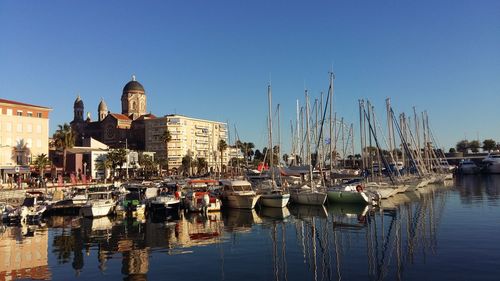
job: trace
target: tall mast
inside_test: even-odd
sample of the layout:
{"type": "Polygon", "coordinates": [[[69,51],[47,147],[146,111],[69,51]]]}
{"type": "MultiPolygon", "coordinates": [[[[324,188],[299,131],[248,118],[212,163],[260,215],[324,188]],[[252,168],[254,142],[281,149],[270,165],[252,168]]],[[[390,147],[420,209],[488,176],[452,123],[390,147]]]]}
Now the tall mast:
{"type": "Polygon", "coordinates": [[[274,179],[273,164],[274,159],[273,158],[274,155],[272,137],[272,111],[271,113],[272,107],[272,97],[271,86],[269,83],[268,88],[268,115],[269,113],[268,120],[269,140],[269,146],[268,151],[271,151],[269,152],[270,166],[271,178],[273,183],[274,183],[274,179]]]}
{"type": "Polygon", "coordinates": [[[281,149],[281,136],[280,119],[280,104],[278,104],[277,107],[277,116],[278,136],[278,163],[280,163],[282,147],[281,149]]]}
{"type": "MultiPolygon", "coordinates": [[[[299,101],[297,98],[296,103],[296,133],[297,145],[296,154],[300,156],[301,139],[300,123],[300,112],[299,101]]],[[[295,155],[295,164],[298,166],[300,164],[297,157],[295,155]]]]}
{"type": "Polygon", "coordinates": [[[305,90],[306,104],[306,137],[307,147],[307,151],[309,162],[308,161],[309,167],[309,176],[310,184],[311,188],[313,188],[312,184],[313,180],[313,170],[311,158],[311,151],[310,142],[311,140],[309,124],[309,99],[307,90],[305,90]]]}
{"type": "Polygon", "coordinates": [[[328,91],[329,97],[329,135],[330,139],[329,146],[330,168],[330,181],[332,180],[333,170],[333,158],[332,154],[333,150],[333,144],[332,144],[334,140],[333,133],[333,123],[332,125],[333,119],[332,121],[333,113],[333,97],[334,77],[335,79],[333,72],[330,72],[330,78],[329,93],[328,91]]]}

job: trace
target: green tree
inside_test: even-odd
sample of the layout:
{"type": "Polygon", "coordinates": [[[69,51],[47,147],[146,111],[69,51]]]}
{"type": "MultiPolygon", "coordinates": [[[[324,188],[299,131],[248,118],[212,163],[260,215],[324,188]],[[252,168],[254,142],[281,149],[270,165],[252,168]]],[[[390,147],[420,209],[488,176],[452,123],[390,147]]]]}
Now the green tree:
{"type": "Polygon", "coordinates": [[[21,140],[17,142],[16,146],[13,147],[11,157],[14,162],[18,165],[28,165],[29,163],[29,156],[31,155],[31,151],[24,139],[21,139],[21,140]]]}
{"type": "Polygon", "coordinates": [[[197,161],[197,172],[201,174],[206,173],[207,169],[207,164],[208,164],[205,158],[198,158],[197,161]]]}
{"type": "Polygon", "coordinates": [[[54,134],[53,137],[55,144],[56,148],[63,151],[63,172],[65,175],[66,171],[66,168],[67,150],[73,147],[75,143],[75,135],[72,130],[71,126],[66,123],[62,124],[64,125],[58,125],[58,128],[54,134]]]}
{"type": "Polygon", "coordinates": [[[449,153],[456,153],[456,149],[454,148],[450,148],[449,151],[449,153]]]}
{"type": "Polygon", "coordinates": [[[485,139],[483,142],[483,147],[482,147],[484,151],[492,152],[490,151],[494,149],[495,149],[497,145],[496,141],[495,141],[492,139],[485,139]]]}
{"type": "Polygon", "coordinates": [[[469,141],[467,140],[460,140],[462,141],[457,142],[456,146],[456,150],[463,153],[466,153],[469,147],[469,141]]]}
{"type": "Polygon", "coordinates": [[[121,148],[117,149],[113,149],[108,152],[108,154],[107,159],[110,161],[112,170],[112,175],[114,176],[116,168],[118,167],[122,167],[123,165],[126,161],[126,155],[127,153],[125,149],[121,148]]]}
{"type": "Polygon", "coordinates": [[[43,153],[38,155],[37,156],[33,163],[37,169],[38,170],[41,182],[41,184],[47,188],[44,181],[43,180],[44,171],[46,166],[51,164],[51,162],[48,158],[46,154],[43,153]]]}
{"type": "Polygon", "coordinates": [[[221,160],[221,166],[220,173],[222,173],[223,165],[223,154],[225,150],[226,150],[228,146],[225,140],[221,139],[218,144],[218,151],[220,152],[221,160]]]}
{"type": "Polygon", "coordinates": [[[155,164],[151,156],[143,153],[139,159],[139,163],[143,169],[144,173],[145,179],[149,179],[151,174],[154,170],[156,165],[155,164]]]}
{"type": "Polygon", "coordinates": [[[169,128],[166,128],[162,136],[162,141],[163,141],[165,145],[166,163],[167,177],[169,174],[169,155],[168,144],[172,139],[172,137],[168,129],[169,128]]]}
{"type": "Polygon", "coordinates": [[[107,170],[112,168],[112,162],[108,159],[107,155],[100,155],[96,160],[96,169],[99,171],[103,171],[104,177],[105,179],[106,177],[106,172],[107,170]]]}
{"type": "Polygon", "coordinates": [[[475,140],[470,142],[469,143],[469,148],[470,148],[472,152],[476,153],[480,150],[479,149],[481,146],[479,142],[480,141],[475,140]]]}
{"type": "Polygon", "coordinates": [[[181,171],[183,171],[183,173],[189,176],[190,174],[190,170],[192,161],[192,157],[189,151],[188,152],[182,159],[181,164],[181,171]]]}

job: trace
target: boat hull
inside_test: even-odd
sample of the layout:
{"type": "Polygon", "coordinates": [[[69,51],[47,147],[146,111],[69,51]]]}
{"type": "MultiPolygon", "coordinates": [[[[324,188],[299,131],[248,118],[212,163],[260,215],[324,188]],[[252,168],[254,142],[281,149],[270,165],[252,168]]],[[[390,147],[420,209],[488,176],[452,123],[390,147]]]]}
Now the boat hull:
{"type": "Polygon", "coordinates": [[[370,200],[368,196],[363,192],[351,191],[342,191],[338,190],[340,191],[329,191],[327,192],[328,198],[328,202],[331,203],[339,203],[360,204],[370,204],[370,200]]]}
{"type": "Polygon", "coordinates": [[[305,205],[323,205],[325,202],[327,198],[327,194],[322,192],[311,192],[308,191],[304,192],[299,192],[291,193],[291,200],[293,203],[305,205]]]}
{"type": "Polygon", "coordinates": [[[109,215],[112,211],[115,205],[114,201],[109,203],[96,205],[86,205],[80,208],[80,215],[86,217],[100,217],[109,215]]]}
{"type": "Polygon", "coordinates": [[[285,207],[288,203],[290,199],[290,194],[262,194],[260,198],[260,204],[263,206],[268,207],[281,208],[285,207]]]}
{"type": "Polygon", "coordinates": [[[484,172],[490,174],[500,174],[500,163],[493,163],[488,165],[484,168],[484,172]]]}
{"type": "Polygon", "coordinates": [[[223,198],[223,206],[226,206],[230,208],[245,209],[254,209],[257,202],[260,196],[256,195],[228,195],[223,198]]]}

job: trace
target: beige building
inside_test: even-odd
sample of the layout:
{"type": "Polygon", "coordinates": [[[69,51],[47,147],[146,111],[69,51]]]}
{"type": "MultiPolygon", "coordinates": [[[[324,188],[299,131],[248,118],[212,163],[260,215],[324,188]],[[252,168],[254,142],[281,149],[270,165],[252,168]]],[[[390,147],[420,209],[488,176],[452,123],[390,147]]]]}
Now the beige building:
{"type": "Polygon", "coordinates": [[[29,172],[29,164],[33,158],[42,153],[48,155],[49,125],[49,113],[52,109],[45,107],[18,102],[4,99],[0,99],[0,177],[4,183],[8,174],[23,173],[29,172]]]}
{"type": "MultiPolygon", "coordinates": [[[[146,151],[151,151],[155,152],[157,157],[165,157],[166,154],[165,147],[162,137],[167,127],[173,139],[168,143],[169,157],[169,165],[170,169],[176,169],[181,166],[183,157],[190,153],[193,159],[204,158],[208,165],[208,171],[218,171],[220,168],[220,151],[218,151],[218,144],[220,140],[224,140],[228,142],[227,124],[226,123],[193,118],[174,114],[176,115],[170,115],[160,118],[145,120],[145,135],[146,133],[145,147],[146,151]]],[[[226,166],[229,160],[228,155],[229,146],[223,155],[223,162],[226,166]]]]}

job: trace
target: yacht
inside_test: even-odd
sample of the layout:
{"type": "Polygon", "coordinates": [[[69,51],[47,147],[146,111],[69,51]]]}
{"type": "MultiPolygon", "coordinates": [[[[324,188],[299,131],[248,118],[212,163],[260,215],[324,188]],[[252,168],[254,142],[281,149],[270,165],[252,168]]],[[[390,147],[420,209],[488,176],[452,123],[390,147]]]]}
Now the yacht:
{"type": "Polygon", "coordinates": [[[222,201],[224,206],[232,208],[245,209],[253,209],[255,206],[260,196],[252,189],[251,183],[245,180],[221,180],[220,182],[223,187],[222,194],[222,201]]]}
{"type": "Polygon", "coordinates": [[[483,166],[484,164],[484,172],[492,174],[496,174],[500,173],[500,153],[489,153],[486,158],[482,160],[483,166]]]}
{"type": "Polygon", "coordinates": [[[117,202],[113,199],[111,191],[102,191],[100,192],[94,192],[88,193],[88,199],[86,204],[81,207],[80,211],[80,215],[87,217],[99,217],[106,216],[112,213],[117,202]]]}
{"type": "Polygon", "coordinates": [[[47,208],[44,196],[42,192],[34,191],[28,191],[24,200],[21,206],[10,210],[5,217],[6,221],[11,222],[35,222],[39,221],[42,217],[47,208]]]}

